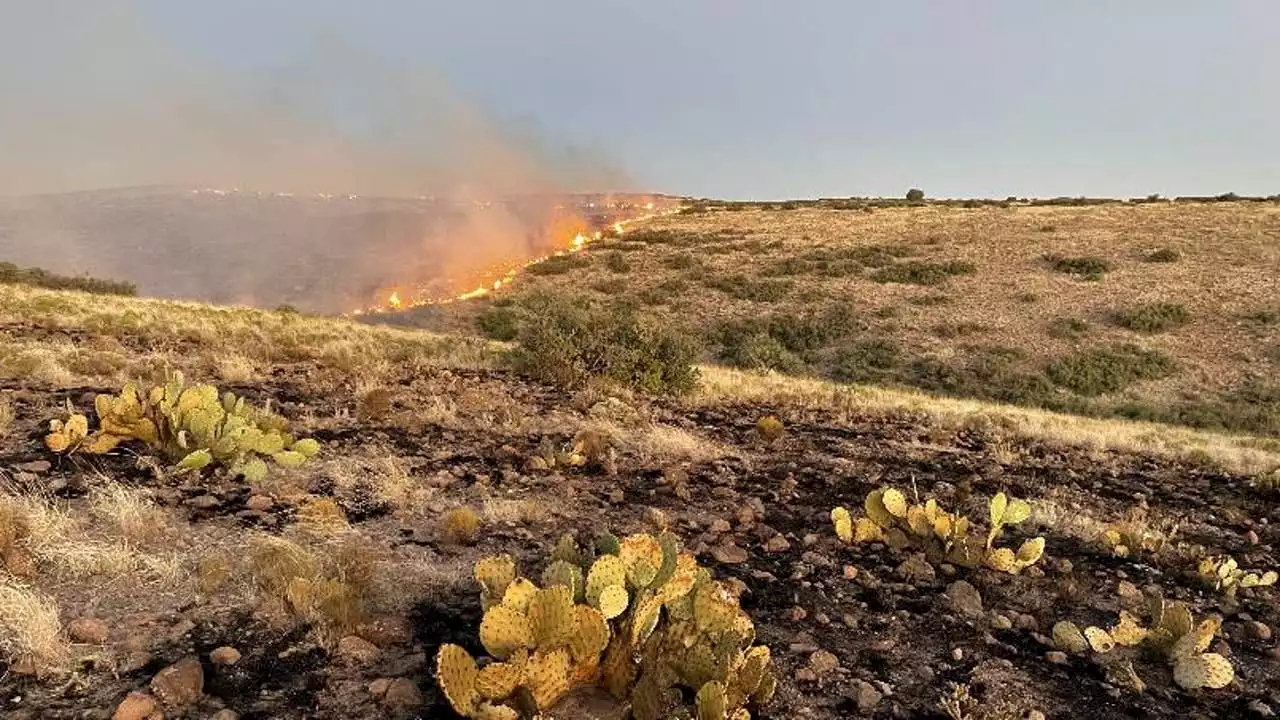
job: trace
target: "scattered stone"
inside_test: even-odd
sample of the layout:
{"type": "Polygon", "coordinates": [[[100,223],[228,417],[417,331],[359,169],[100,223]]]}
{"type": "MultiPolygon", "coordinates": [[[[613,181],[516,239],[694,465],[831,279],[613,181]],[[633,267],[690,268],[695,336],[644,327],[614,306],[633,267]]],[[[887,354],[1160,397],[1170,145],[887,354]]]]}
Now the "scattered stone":
{"type": "Polygon", "coordinates": [[[29,553],[20,548],[12,547],[4,551],[3,564],[8,573],[16,577],[30,577],[36,574],[35,562],[29,553]]]}
{"type": "Polygon", "coordinates": [[[983,613],[982,599],[977,589],[967,581],[958,580],[951,583],[948,587],[945,594],[949,601],[952,609],[960,615],[971,618],[980,617],[983,613]]]}
{"type": "Polygon", "coordinates": [[[406,618],[397,616],[384,616],[362,623],[357,629],[356,634],[362,638],[382,648],[399,645],[409,645],[413,639],[413,626],[406,618]]]}
{"type": "Polygon", "coordinates": [[[1066,653],[1059,651],[1048,651],[1045,656],[1048,661],[1054,664],[1063,665],[1067,664],[1068,660],[1066,653]]]}
{"type": "Polygon", "coordinates": [[[848,580],[853,580],[857,578],[859,572],[857,567],[852,565],[845,565],[843,568],[843,577],[848,580]]]}
{"type": "Polygon", "coordinates": [[[738,564],[745,563],[749,558],[747,551],[740,547],[731,540],[711,548],[711,553],[717,561],[726,564],[738,564]]]}
{"type": "Polygon", "coordinates": [[[908,582],[918,585],[932,583],[936,578],[936,572],[932,565],[920,554],[914,554],[897,567],[896,572],[899,577],[908,582]]]}
{"type": "Polygon", "coordinates": [[[869,713],[880,703],[883,698],[883,694],[873,685],[866,681],[858,681],[857,688],[856,700],[859,710],[864,713],[869,713]]]}
{"type": "Polygon", "coordinates": [[[789,619],[797,622],[802,621],[809,615],[803,607],[795,606],[789,611],[788,615],[789,619]]]}
{"type": "Polygon", "coordinates": [[[67,627],[68,636],[74,642],[79,643],[99,645],[106,643],[109,635],[109,629],[105,622],[99,619],[91,617],[80,617],[70,622],[67,627]]]}
{"type": "Polygon", "coordinates": [[[799,668],[794,674],[794,678],[797,683],[802,683],[817,682],[817,675],[811,670],[807,668],[799,668]]]}
{"type": "Polygon", "coordinates": [[[142,669],[151,663],[152,659],[152,654],[147,651],[134,650],[132,651],[126,651],[119,661],[119,663],[116,669],[121,675],[132,673],[142,669]]]}
{"type": "Polygon", "coordinates": [[[222,503],[219,499],[211,495],[203,494],[189,499],[186,504],[198,510],[209,510],[217,507],[222,503]]]}
{"type": "Polygon", "coordinates": [[[769,553],[775,553],[784,552],[790,549],[791,544],[782,534],[777,534],[764,543],[764,550],[769,553]]]}
{"type": "Polygon", "coordinates": [[[380,678],[372,681],[368,686],[369,693],[375,697],[380,699],[385,696],[394,678],[380,678]]]}
{"type": "Polygon", "coordinates": [[[52,469],[52,465],[49,461],[43,460],[37,460],[15,466],[18,471],[40,474],[47,472],[52,469]]]}
{"type": "Polygon", "coordinates": [[[251,495],[245,503],[245,507],[249,510],[260,512],[264,512],[270,509],[274,506],[274,502],[269,496],[261,495],[251,495]]]}
{"type": "Polygon", "coordinates": [[[1030,632],[1034,632],[1038,631],[1039,627],[1037,619],[1033,616],[1028,614],[1018,614],[1015,620],[1015,626],[1018,630],[1030,632]]]}
{"type": "Polygon", "coordinates": [[[991,627],[996,630],[1009,630],[1013,628],[1013,621],[1005,615],[997,614],[991,620],[991,627]]]}
{"type": "Polygon", "coordinates": [[[958,647],[954,647],[951,652],[951,656],[953,660],[958,662],[963,660],[964,656],[964,652],[962,648],[958,647]]]}
{"type": "Polygon", "coordinates": [[[239,720],[239,714],[232,710],[228,709],[222,709],[215,713],[209,720],[239,720]]]}
{"type": "Polygon", "coordinates": [[[1245,630],[1249,637],[1260,640],[1270,640],[1273,635],[1272,629],[1267,624],[1257,621],[1245,622],[1245,630]]]}
{"type": "Polygon", "coordinates": [[[204,674],[199,659],[194,656],[188,656],[159,672],[152,680],[150,684],[151,691],[164,705],[176,708],[180,708],[193,704],[199,700],[203,692],[204,674]]]}
{"type": "Polygon", "coordinates": [[[1252,717],[1268,718],[1277,716],[1270,706],[1260,700],[1255,699],[1250,702],[1247,707],[1252,717]]]}
{"type": "Polygon", "coordinates": [[[391,681],[382,700],[388,707],[398,710],[410,710],[421,706],[424,702],[423,697],[416,684],[408,678],[400,677],[391,681]]]}
{"type": "Polygon", "coordinates": [[[659,532],[664,532],[670,527],[670,521],[666,513],[658,507],[647,507],[646,514],[646,519],[649,524],[659,532]]]}
{"type": "Polygon", "coordinates": [[[1071,574],[1074,568],[1070,560],[1063,558],[1058,558],[1054,564],[1054,569],[1061,574],[1071,574]]]}
{"type": "Polygon", "coordinates": [[[216,665],[234,665],[240,660],[242,656],[240,652],[234,648],[229,646],[222,646],[210,652],[209,657],[211,662],[216,665]]]}
{"type": "Polygon", "coordinates": [[[1025,720],[1046,720],[1046,717],[1044,713],[1038,710],[1031,710],[1026,714],[1025,720]]]}
{"type": "Polygon", "coordinates": [[[127,697],[119,704],[112,716],[112,720],[147,720],[155,716],[159,716],[156,700],[149,694],[135,691],[129,693],[127,697]]]}
{"type": "Polygon", "coordinates": [[[808,667],[814,674],[816,678],[823,679],[838,670],[840,666],[839,660],[834,654],[824,650],[817,650],[810,655],[808,667]]]}
{"type": "Polygon", "coordinates": [[[358,636],[350,635],[342,638],[338,641],[336,652],[337,657],[351,663],[360,664],[369,664],[377,660],[380,654],[379,648],[372,643],[358,636]]]}
{"type": "Polygon", "coordinates": [[[817,534],[809,533],[804,535],[803,539],[803,543],[806,547],[810,547],[816,545],[820,538],[817,534]]]}
{"type": "Polygon", "coordinates": [[[1260,538],[1256,531],[1250,529],[1246,534],[1246,538],[1247,542],[1251,545],[1256,545],[1260,544],[1260,538]]]}
{"type": "Polygon", "coordinates": [[[814,617],[814,621],[821,625],[831,625],[831,619],[827,614],[819,612],[814,617]]]}
{"type": "Polygon", "coordinates": [[[1130,601],[1136,601],[1144,599],[1142,593],[1135,584],[1126,580],[1122,580],[1117,584],[1116,593],[1121,598],[1130,601]]]}
{"type": "Polygon", "coordinates": [[[610,503],[615,505],[623,503],[625,499],[625,493],[620,489],[614,489],[608,492],[607,498],[610,503]]]}
{"type": "Polygon", "coordinates": [[[730,531],[731,527],[730,523],[723,519],[716,519],[710,525],[709,530],[711,533],[722,534],[730,531]]]}
{"type": "Polygon", "coordinates": [[[948,563],[944,563],[940,565],[939,569],[945,576],[949,577],[953,577],[957,574],[957,570],[954,565],[948,563]]]}

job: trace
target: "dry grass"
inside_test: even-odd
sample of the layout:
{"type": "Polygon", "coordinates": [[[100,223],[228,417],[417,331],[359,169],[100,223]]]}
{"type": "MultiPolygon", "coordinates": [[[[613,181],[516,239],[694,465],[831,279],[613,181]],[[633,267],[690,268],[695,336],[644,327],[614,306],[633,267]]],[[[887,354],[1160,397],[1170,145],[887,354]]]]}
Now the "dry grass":
{"type": "Polygon", "coordinates": [[[353,532],[339,539],[317,544],[264,534],[252,538],[249,550],[249,567],[254,583],[268,600],[279,604],[292,616],[314,624],[323,639],[331,641],[352,631],[363,619],[369,590],[374,581],[379,558],[368,543],[353,532]]]}
{"type": "Polygon", "coordinates": [[[61,669],[70,658],[70,647],[63,635],[58,608],[54,600],[28,587],[7,580],[0,580],[0,658],[12,666],[22,667],[41,673],[61,669]]]}
{"type": "Polygon", "coordinates": [[[168,517],[145,492],[128,488],[103,477],[105,482],[91,491],[89,499],[93,512],[123,539],[133,543],[145,543],[166,535],[169,531],[168,517]]]}
{"type": "Polygon", "coordinates": [[[1196,461],[1211,460],[1226,470],[1251,475],[1280,465],[1280,451],[1267,439],[1194,430],[1187,428],[1134,421],[1095,419],[992,403],[936,397],[909,391],[843,385],[823,381],[775,375],[763,375],[713,367],[704,367],[701,391],[690,402],[712,405],[728,402],[755,402],[812,412],[831,422],[857,417],[905,413],[923,414],[939,426],[958,428],[976,425],[988,425],[1011,436],[1044,440],[1070,446],[1141,453],[1196,461]]]}
{"type": "Polygon", "coordinates": [[[6,395],[0,395],[0,438],[5,437],[10,431],[16,418],[14,407],[11,399],[6,395]]]}

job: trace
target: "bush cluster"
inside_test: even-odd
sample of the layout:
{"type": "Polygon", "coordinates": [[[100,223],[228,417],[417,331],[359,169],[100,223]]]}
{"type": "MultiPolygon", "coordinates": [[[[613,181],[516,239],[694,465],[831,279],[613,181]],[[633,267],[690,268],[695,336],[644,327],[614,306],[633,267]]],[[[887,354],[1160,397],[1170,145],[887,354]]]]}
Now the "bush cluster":
{"type": "Polygon", "coordinates": [[[56,290],[76,290],[95,294],[133,296],[137,294],[136,286],[130,282],[106,280],[87,276],[65,276],[34,267],[23,268],[9,262],[0,262],[0,283],[25,285],[56,290]]]}

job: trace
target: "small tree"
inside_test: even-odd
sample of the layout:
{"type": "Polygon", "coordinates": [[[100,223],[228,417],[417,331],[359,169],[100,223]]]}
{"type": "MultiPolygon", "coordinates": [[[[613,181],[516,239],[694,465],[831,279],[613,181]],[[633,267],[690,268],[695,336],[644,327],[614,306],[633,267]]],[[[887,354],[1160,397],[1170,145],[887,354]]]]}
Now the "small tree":
{"type": "Polygon", "coordinates": [[[911,188],[906,195],[906,200],[912,202],[920,202],[924,200],[925,196],[923,190],[916,188],[911,188]]]}

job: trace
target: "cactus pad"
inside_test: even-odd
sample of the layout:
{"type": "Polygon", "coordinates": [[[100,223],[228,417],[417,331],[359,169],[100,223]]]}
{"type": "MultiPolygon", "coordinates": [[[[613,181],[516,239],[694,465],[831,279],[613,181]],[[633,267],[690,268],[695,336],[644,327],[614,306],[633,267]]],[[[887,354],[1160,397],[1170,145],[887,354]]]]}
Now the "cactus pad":
{"type": "Polygon", "coordinates": [[[726,688],[721,682],[712,681],[704,684],[698,691],[696,697],[697,720],[727,720],[726,688]]]}
{"type": "Polygon", "coordinates": [[[496,705],[482,702],[476,708],[471,716],[475,720],[519,720],[519,713],[513,708],[503,705],[496,705]]]}
{"type": "Polygon", "coordinates": [[[546,710],[569,692],[570,656],[566,649],[561,648],[548,652],[538,651],[529,660],[525,670],[525,682],[539,710],[546,710]]]}
{"type": "Polygon", "coordinates": [[[584,589],[584,579],[580,568],[566,561],[558,560],[547,566],[542,575],[542,583],[544,587],[561,586],[568,588],[574,597],[580,597],[584,589]]]}
{"type": "Polygon", "coordinates": [[[478,671],[474,660],[465,649],[453,644],[443,644],[437,654],[437,675],[439,684],[447,700],[456,712],[465,716],[470,715],[478,700],[477,685],[478,671]]]}
{"type": "Polygon", "coordinates": [[[611,631],[606,618],[596,609],[583,605],[575,605],[574,610],[574,633],[570,642],[571,653],[576,663],[581,664],[597,661],[600,653],[604,651],[611,638],[611,631]]]}
{"type": "Polygon", "coordinates": [[[528,604],[527,615],[535,646],[541,651],[549,650],[567,646],[575,628],[575,616],[572,589],[557,585],[537,591],[528,604]]]}
{"type": "Polygon", "coordinates": [[[491,663],[479,670],[476,680],[476,688],[480,696],[488,700],[502,700],[513,694],[519,685],[522,677],[522,667],[517,665],[503,662],[491,663]]]}
{"type": "Polygon", "coordinates": [[[649,597],[638,602],[635,609],[631,630],[631,643],[633,647],[641,644],[653,633],[659,621],[662,602],[656,597],[649,597]]]}
{"type": "Polygon", "coordinates": [[[993,569],[1003,572],[1014,574],[1018,571],[1019,567],[1017,559],[1013,551],[1007,548],[997,548],[989,553],[986,558],[987,565],[993,569]]]}
{"type": "Polygon", "coordinates": [[[1052,635],[1054,646],[1060,650],[1076,654],[1087,652],[1090,646],[1088,640],[1076,625],[1069,621],[1060,621],[1053,626],[1052,635]]]}
{"type": "Polygon", "coordinates": [[[831,518],[837,535],[840,540],[847,543],[851,543],[854,539],[853,528],[853,520],[849,511],[843,507],[836,507],[831,512],[831,518]]]}
{"type": "Polygon", "coordinates": [[[886,488],[881,497],[881,501],[885,510],[891,515],[896,518],[906,518],[908,513],[908,504],[903,493],[893,488],[886,488]]]}
{"type": "Polygon", "coordinates": [[[537,586],[531,581],[523,577],[516,577],[507,587],[503,594],[501,604],[522,614],[526,612],[531,600],[538,590],[537,586]]]}
{"type": "Polygon", "coordinates": [[[625,586],[627,579],[627,566],[619,557],[612,555],[604,555],[594,562],[587,575],[585,597],[591,603],[596,604],[603,589],[611,585],[625,586]]]}
{"type": "Polygon", "coordinates": [[[529,618],[506,604],[492,606],[485,613],[480,626],[480,640],[487,651],[496,658],[506,660],[516,649],[533,647],[534,637],[529,618]]]}
{"type": "Polygon", "coordinates": [[[1174,665],[1173,675],[1175,682],[1184,689],[1191,690],[1203,688],[1220,689],[1231,683],[1234,677],[1234,671],[1229,661],[1221,655],[1214,653],[1204,653],[1182,658],[1174,665]]]}
{"type": "Polygon", "coordinates": [[[676,557],[675,568],[670,578],[657,589],[657,596],[662,603],[669,604],[689,594],[692,590],[696,582],[698,574],[697,560],[690,554],[681,554],[676,557]]]}
{"type": "Polygon", "coordinates": [[[480,583],[486,593],[493,597],[502,597],[507,588],[516,577],[516,563],[510,555],[504,555],[484,557],[477,561],[474,567],[474,576],[477,582],[480,583]]]}
{"type": "Polygon", "coordinates": [[[1148,634],[1148,630],[1140,625],[1136,617],[1126,611],[1121,610],[1119,620],[1116,626],[1111,629],[1109,633],[1117,644],[1128,647],[1137,646],[1145,640],[1148,634]]]}
{"type": "Polygon", "coordinates": [[[1115,641],[1106,630],[1093,626],[1089,626],[1084,629],[1083,634],[1087,641],[1090,648],[1095,652],[1104,654],[1110,652],[1116,645],[1115,641]]]}
{"type": "Polygon", "coordinates": [[[1204,652],[1209,646],[1221,627],[1221,618],[1211,617],[1201,622],[1194,630],[1183,635],[1176,640],[1170,652],[1172,657],[1175,661],[1187,657],[1204,652]]]}
{"type": "Polygon", "coordinates": [[[611,620],[621,615],[627,609],[629,602],[629,594],[623,585],[616,584],[605,586],[597,596],[596,607],[606,619],[611,620]]]}

